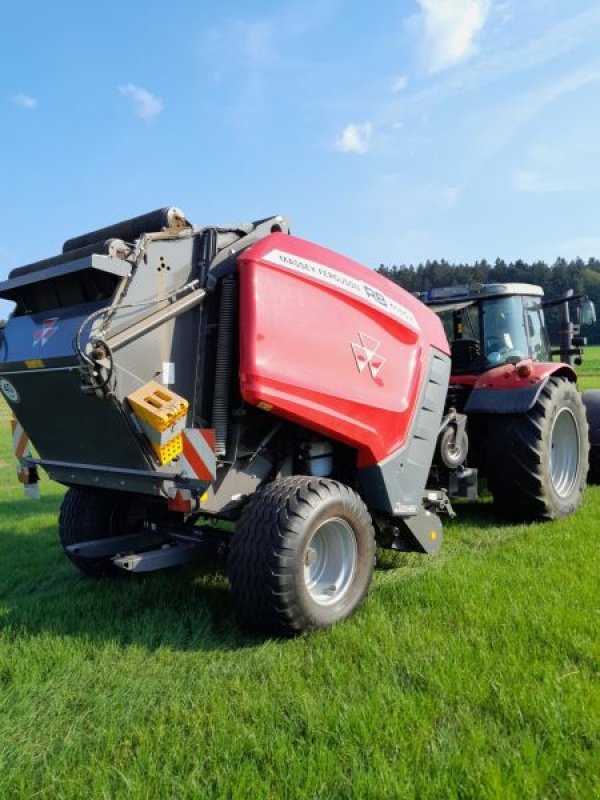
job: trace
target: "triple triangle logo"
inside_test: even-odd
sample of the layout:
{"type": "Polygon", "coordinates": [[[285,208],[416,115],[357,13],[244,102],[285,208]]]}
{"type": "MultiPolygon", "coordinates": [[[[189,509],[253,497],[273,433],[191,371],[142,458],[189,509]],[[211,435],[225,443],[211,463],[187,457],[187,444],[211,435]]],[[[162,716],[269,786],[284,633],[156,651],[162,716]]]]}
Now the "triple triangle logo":
{"type": "Polygon", "coordinates": [[[44,320],[41,327],[34,332],[33,339],[33,345],[35,346],[39,344],[43,347],[51,336],[57,332],[58,328],[57,322],[59,321],[59,317],[52,317],[44,320]]]}
{"type": "Polygon", "coordinates": [[[372,377],[376,378],[387,360],[378,353],[381,346],[381,342],[359,331],[358,333],[359,343],[352,342],[351,344],[358,370],[360,374],[368,367],[372,377]]]}

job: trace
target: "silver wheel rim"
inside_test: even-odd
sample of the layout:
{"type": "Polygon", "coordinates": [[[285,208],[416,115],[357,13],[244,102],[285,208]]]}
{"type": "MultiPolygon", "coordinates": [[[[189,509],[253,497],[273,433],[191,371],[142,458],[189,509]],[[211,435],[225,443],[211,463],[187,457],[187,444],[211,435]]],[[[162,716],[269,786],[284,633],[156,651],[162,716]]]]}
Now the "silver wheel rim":
{"type": "Polygon", "coordinates": [[[557,495],[563,498],[569,495],[573,487],[578,471],[580,455],[579,450],[579,433],[577,423],[574,415],[570,409],[562,408],[554,420],[551,435],[550,471],[553,488],[557,495]]]}
{"type": "Polygon", "coordinates": [[[331,518],[323,523],[316,529],[308,543],[305,553],[304,566],[304,578],[306,587],[312,599],[321,606],[329,606],[338,602],[346,593],[351,585],[356,571],[358,552],[356,537],[353,529],[348,522],[339,518],[331,518]]]}

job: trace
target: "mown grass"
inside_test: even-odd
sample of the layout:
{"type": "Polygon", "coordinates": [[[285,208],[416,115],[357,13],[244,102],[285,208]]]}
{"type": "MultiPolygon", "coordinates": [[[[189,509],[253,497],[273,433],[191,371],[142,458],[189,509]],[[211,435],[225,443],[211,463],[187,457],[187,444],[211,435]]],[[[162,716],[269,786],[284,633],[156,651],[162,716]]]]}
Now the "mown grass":
{"type": "MultiPolygon", "coordinates": [[[[284,642],[247,637],[235,629],[227,582],[217,568],[191,569],[134,579],[92,581],[79,576],[59,551],[55,522],[62,489],[44,480],[42,502],[24,502],[15,480],[8,434],[0,435],[0,797],[79,798],[245,797],[260,798],[592,798],[600,796],[600,595],[598,537],[600,510],[600,488],[590,487],[583,508],[572,518],[551,525],[498,525],[488,504],[460,507],[460,518],[447,524],[444,551],[436,558],[381,553],[369,602],[353,620],[310,638],[284,642]]],[[[587,375],[600,388],[600,347],[586,355],[587,375]]],[[[2,409],[0,423],[5,428],[9,417],[2,409]]]]}
{"type": "Polygon", "coordinates": [[[576,368],[579,375],[579,385],[582,391],[594,388],[600,388],[600,346],[597,345],[584,348],[584,355],[582,367],[576,368]]]}

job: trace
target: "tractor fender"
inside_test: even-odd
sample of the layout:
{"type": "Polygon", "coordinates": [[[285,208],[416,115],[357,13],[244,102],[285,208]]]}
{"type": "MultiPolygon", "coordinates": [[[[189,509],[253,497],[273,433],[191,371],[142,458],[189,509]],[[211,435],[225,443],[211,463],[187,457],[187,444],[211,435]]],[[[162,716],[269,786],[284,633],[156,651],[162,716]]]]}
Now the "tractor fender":
{"type": "Polygon", "coordinates": [[[589,439],[592,447],[600,447],[600,390],[590,390],[582,393],[582,399],[586,409],[587,416],[589,427],[589,439]]]}
{"type": "Polygon", "coordinates": [[[510,414],[527,412],[533,407],[550,376],[562,377],[572,382],[576,382],[576,374],[570,366],[562,363],[539,363],[526,361],[532,370],[528,376],[521,377],[518,373],[515,365],[508,364],[492,369],[480,376],[475,383],[465,406],[465,413],[510,414]]]}

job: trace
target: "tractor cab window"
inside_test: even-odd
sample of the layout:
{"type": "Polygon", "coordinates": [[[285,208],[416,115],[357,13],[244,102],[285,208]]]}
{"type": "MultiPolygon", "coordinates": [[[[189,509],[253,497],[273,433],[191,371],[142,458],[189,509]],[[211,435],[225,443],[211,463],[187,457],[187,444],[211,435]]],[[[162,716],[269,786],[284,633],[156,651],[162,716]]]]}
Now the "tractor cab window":
{"type": "Polygon", "coordinates": [[[534,361],[543,362],[551,361],[550,348],[541,302],[541,298],[533,297],[526,297],[525,302],[527,332],[529,340],[530,354],[534,361]]]}
{"type": "Polygon", "coordinates": [[[473,374],[481,371],[482,364],[481,357],[481,343],[479,312],[478,306],[474,304],[467,307],[452,311],[442,312],[441,317],[450,346],[452,363],[452,373],[457,374],[473,374]]]}
{"type": "Polygon", "coordinates": [[[523,297],[513,296],[487,300],[482,303],[483,333],[484,354],[487,368],[505,363],[509,357],[527,358],[529,354],[529,347],[525,327],[525,321],[523,297]]]}

